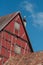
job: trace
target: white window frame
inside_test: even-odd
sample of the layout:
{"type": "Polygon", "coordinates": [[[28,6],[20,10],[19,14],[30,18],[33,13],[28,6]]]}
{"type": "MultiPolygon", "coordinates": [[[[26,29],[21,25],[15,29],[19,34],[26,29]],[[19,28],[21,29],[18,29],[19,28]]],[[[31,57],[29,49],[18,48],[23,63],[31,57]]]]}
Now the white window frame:
{"type": "Polygon", "coordinates": [[[14,46],[14,52],[17,54],[21,54],[21,47],[19,47],[16,43],[14,46]]]}
{"type": "Polygon", "coordinates": [[[19,23],[15,21],[14,24],[14,29],[18,31],[20,30],[20,24],[19,23]]]}

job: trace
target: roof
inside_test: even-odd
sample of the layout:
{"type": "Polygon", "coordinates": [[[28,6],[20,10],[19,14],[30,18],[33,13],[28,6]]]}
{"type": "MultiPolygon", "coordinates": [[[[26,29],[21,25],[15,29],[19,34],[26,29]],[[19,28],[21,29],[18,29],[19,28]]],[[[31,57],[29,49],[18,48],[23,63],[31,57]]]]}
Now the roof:
{"type": "Polygon", "coordinates": [[[35,53],[30,53],[23,55],[17,55],[10,58],[9,59],[7,62],[6,61],[4,65],[43,65],[43,52],[33,52],[35,53]]]}
{"type": "Polygon", "coordinates": [[[20,12],[15,12],[17,13],[13,13],[5,16],[0,17],[0,32],[12,19],[20,12]]]}

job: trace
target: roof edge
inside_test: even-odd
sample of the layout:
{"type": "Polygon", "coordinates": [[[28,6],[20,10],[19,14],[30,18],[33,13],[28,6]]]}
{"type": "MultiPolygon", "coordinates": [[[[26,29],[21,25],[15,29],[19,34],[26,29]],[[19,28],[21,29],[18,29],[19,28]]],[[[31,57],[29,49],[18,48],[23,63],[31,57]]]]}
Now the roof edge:
{"type": "Polygon", "coordinates": [[[23,20],[21,16],[21,13],[19,13],[23,26],[24,29],[28,40],[28,44],[31,50],[31,52],[34,52],[32,46],[30,42],[30,40],[26,31],[25,27],[23,23],[23,20]]]}
{"type": "MultiPolygon", "coordinates": [[[[0,33],[7,25],[7,24],[11,22],[11,20],[19,14],[20,14],[20,11],[17,11],[19,12],[15,12],[17,13],[13,15],[12,18],[5,22],[7,23],[5,24],[0,28],[0,33]]],[[[13,13],[12,12],[12,14],[13,14],[13,13]]],[[[9,15],[10,15],[10,14],[9,13],[9,15]]]]}

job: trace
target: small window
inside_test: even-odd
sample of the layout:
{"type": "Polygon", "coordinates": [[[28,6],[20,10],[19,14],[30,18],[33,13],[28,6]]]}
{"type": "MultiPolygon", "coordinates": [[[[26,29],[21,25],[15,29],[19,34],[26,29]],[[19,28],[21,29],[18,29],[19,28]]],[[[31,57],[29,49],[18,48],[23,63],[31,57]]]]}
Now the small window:
{"type": "Polygon", "coordinates": [[[19,31],[20,29],[20,24],[16,22],[15,22],[14,26],[15,30],[19,31]]]}
{"type": "Polygon", "coordinates": [[[17,46],[19,45],[14,45],[14,52],[17,54],[21,54],[21,47],[17,46]]]}

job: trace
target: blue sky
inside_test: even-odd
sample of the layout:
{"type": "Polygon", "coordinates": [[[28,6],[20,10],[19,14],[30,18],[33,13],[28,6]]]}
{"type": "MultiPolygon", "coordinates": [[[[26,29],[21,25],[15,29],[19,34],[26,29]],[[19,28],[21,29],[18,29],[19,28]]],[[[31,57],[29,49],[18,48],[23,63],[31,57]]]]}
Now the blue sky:
{"type": "Polygon", "coordinates": [[[21,11],[22,17],[26,16],[27,23],[26,28],[28,34],[32,45],[33,49],[35,52],[38,51],[42,51],[43,49],[43,0],[0,0],[0,16],[3,16],[17,11],[21,11]]]}

